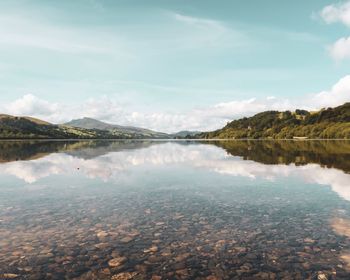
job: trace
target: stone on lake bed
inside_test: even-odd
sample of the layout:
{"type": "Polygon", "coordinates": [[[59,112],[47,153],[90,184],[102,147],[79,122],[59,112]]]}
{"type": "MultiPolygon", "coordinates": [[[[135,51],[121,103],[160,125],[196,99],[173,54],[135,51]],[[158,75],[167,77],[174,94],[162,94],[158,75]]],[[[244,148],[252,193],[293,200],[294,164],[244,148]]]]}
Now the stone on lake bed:
{"type": "Polygon", "coordinates": [[[48,249],[45,249],[41,251],[40,250],[40,254],[44,254],[42,255],[47,254],[48,254],[52,252],[52,249],[46,248],[48,249]]]}
{"type": "Polygon", "coordinates": [[[134,240],[134,238],[129,236],[125,237],[120,240],[122,243],[128,243],[134,240]]]}
{"type": "Polygon", "coordinates": [[[108,236],[108,233],[105,231],[100,231],[96,234],[98,238],[104,238],[108,236]]]}
{"type": "Polygon", "coordinates": [[[110,269],[109,268],[105,268],[101,270],[100,273],[104,275],[110,275],[111,273],[110,269]]]}
{"type": "Polygon", "coordinates": [[[110,244],[108,243],[99,243],[93,246],[95,246],[95,247],[101,250],[106,249],[110,247],[110,244]]]}
{"type": "Polygon", "coordinates": [[[219,278],[213,275],[211,275],[207,277],[206,280],[219,280],[219,278]]]}
{"type": "Polygon", "coordinates": [[[322,272],[319,272],[318,275],[317,280],[328,280],[328,278],[326,274],[322,272]]]}
{"type": "Polygon", "coordinates": [[[33,268],[28,266],[27,266],[22,269],[26,272],[29,272],[33,270],[33,268]]]}
{"type": "Polygon", "coordinates": [[[112,276],[111,280],[129,280],[133,278],[133,277],[137,275],[137,273],[135,272],[123,272],[118,274],[117,274],[113,276],[112,276]]]}
{"type": "Polygon", "coordinates": [[[188,277],[189,275],[188,270],[186,268],[182,269],[176,270],[176,274],[180,276],[181,277],[188,277]]]}
{"type": "Polygon", "coordinates": [[[11,273],[3,273],[5,274],[0,274],[0,278],[3,279],[14,279],[18,277],[19,277],[19,275],[11,273]]]}
{"type": "Polygon", "coordinates": [[[315,240],[310,238],[305,238],[304,241],[306,243],[315,243],[315,240]]]}
{"type": "Polygon", "coordinates": [[[154,253],[158,251],[158,247],[157,246],[153,246],[148,249],[146,249],[145,248],[144,253],[151,253],[149,252],[154,253]]]}
{"type": "Polygon", "coordinates": [[[108,265],[111,267],[118,267],[122,265],[127,259],[128,258],[122,257],[117,257],[119,258],[110,259],[112,260],[108,261],[108,265]]]}

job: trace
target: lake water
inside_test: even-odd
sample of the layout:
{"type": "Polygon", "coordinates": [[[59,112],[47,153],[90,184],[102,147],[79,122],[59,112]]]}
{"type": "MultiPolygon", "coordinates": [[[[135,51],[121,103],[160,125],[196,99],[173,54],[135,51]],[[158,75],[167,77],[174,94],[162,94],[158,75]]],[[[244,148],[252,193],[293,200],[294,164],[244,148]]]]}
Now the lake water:
{"type": "Polygon", "coordinates": [[[336,141],[222,141],[218,142],[102,141],[10,142],[0,142],[0,279],[15,277],[19,279],[198,279],[350,279],[350,142],[336,141]]]}

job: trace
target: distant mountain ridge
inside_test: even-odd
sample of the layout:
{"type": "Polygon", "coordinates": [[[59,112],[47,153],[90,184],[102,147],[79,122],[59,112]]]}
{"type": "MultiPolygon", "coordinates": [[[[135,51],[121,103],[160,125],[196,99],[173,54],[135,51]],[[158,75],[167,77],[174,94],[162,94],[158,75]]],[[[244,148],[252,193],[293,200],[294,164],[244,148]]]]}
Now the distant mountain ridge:
{"type": "Polygon", "coordinates": [[[295,112],[287,111],[282,112],[276,111],[270,111],[262,112],[248,118],[244,118],[230,122],[224,127],[215,131],[197,134],[195,138],[214,139],[294,139],[292,138],[301,139],[307,138],[318,139],[350,139],[350,102],[334,108],[323,109],[317,112],[309,112],[305,110],[296,110],[295,112]]]}
{"type": "Polygon", "coordinates": [[[176,133],[174,133],[172,134],[174,138],[190,138],[202,132],[198,131],[191,131],[183,130],[185,131],[180,131],[176,133]]]}
{"type": "Polygon", "coordinates": [[[120,135],[124,134],[133,135],[137,137],[156,138],[170,138],[170,135],[166,134],[167,133],[158,132],[147,129],[137,127],[129,126],[124,126],[106,123],[92,118],[84,117],[85,118],[77,119],[73,120],[64,124],[66,126],[81,128],[88,129],[92,129],[109,131],[116,135],[120,134],[120,135]]]}
{"type": "Polygon", "coordinates": [[[20,117],[3,114],[0,114],[0,139],[170,139],[174,138],[179,139],[192,139],[196,138],[203,139],[305,139],[350,139],[350,102],[334,108],[323,109],[317,112],[309,112],[305,110],[287,111],[282,112],[276,111],[270,111],[262,112],[248,118],[247,117],[230,122],[224,127],[215,131],[199,133],[195,131],[182,131],[173,134],[169,134],[131,126],[123,126],[111,124],[90,118],[85,118],[74,120],[64,124],[58,125],[54,124],[32,117],[20,117]]]}

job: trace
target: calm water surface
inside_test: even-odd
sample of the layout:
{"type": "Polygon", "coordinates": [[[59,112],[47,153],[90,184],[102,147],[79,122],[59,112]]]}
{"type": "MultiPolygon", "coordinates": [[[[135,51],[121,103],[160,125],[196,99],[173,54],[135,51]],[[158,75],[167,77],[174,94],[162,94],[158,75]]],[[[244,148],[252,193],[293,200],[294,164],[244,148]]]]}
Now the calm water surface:
{"type": "Polygon", "coordinates": [[[258,141],[182,142],[100,141],[62,142],[0,142],[0,279],[12,278],[21,279],[193,279],[350,279],[350,142],[334,141],[258,141]]]}

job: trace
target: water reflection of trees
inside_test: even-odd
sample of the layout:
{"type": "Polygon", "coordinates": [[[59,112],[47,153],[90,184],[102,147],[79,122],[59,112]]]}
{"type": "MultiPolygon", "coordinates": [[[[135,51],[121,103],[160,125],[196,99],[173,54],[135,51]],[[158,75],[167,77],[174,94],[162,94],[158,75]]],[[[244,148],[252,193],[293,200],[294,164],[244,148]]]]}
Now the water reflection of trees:
{"type": "MultiPolygon", "coordinates": [[[[248,141],[230,140],[232,141],[219,141],[201,142],[201,143],[214,145],[224,149],[228,154],[241,157],[245,160],[251,160],[266,164],[289,164],[304,165],[312,163],[318,164],[323,167],[340,169],[350,174],[350,141],[336,141],[332,140],[318,141],[271,141],[267,140],[259,141],[252,140],[248,141]]],[[[148,140],[146,141],[133,140],[115,141],[97,141],[90,140],[86,141],[0,141],[0,162],[7,162],[21,160],[30,160],[37,159],[52,153],[65,153],[80,158],[88,159],[100,156],[111,152],[115,152],[132,149],[146,148],[156,144],[166,143],[165,142],[148,140]]],[[[189,144],[186,142],[178,142],[182,144],[189,144]]]]}
{"type": "Polygon", "coordinates": [[[82,158],[93,158],[111,152],[115,152],[128,149],[135,149],[148,147],[157,142],[143,141],[134,141],[130,140],[120,141],[100,141],[89,140],[85,141],[0,141],[0,162],[8,162],[22,160],[32,160],[40,158],[52,153],[65,153],[82,158]]]}
{"type": "Polygon", "coordinates": [[[270,141],[221,141],[209,142],[226,150],[228,154],[235,156],[239,156],[246,160],[251,160],[267,164],[288,164],[305,165],[311,163],[319,164],[323,167],[340,169],[348,173],[350,172],[350,141],[334,141],[330,140],[324,141],[270,141]]]}

